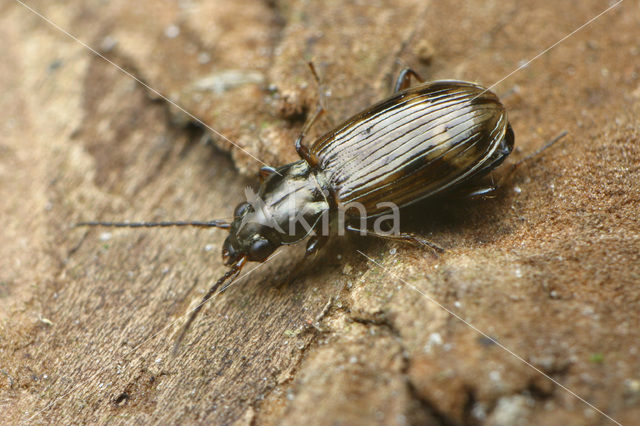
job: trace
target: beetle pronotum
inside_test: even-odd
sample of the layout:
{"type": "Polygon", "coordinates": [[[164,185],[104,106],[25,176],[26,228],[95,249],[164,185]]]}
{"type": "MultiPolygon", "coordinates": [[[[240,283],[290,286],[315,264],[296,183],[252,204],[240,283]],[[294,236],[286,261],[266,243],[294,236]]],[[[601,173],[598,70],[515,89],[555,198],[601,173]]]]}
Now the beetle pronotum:
{"type": "MultiPolygon", "coordinates": [[[[302,142],[309,128],[323,112],[321,105],[304,127],[295,144],[300,160],[277,168],[263,167],[260,171],[261,181],[258,196],[270,217],[266,220],[262,211],[254,203],[244,202],[235,209],[233,221],[138,222],[81,222],[77,226],[140,227],[191,226],[227,229],[230,233],[223,245],[223,261],[230,268],[208,291],[199,305],[192,312],[176,342],[177,347],[204,304],[219,288],[221,293],[239,273],[247,261],[263,262],[279,247],[308,239],[306,254],[315,253],[327,240],[329,235],[320,228],[320,219],[327,216],[332,224],[339,214],[346,218],[345,230],[424,244],[436,251],[444,251],[433,243],[411,234],[384,234],[354,227],[352,221],[375,217],[387,212],[389,203],[400,208],[462,186],[485,175],[503,162],[513,149],[514,137],[505,109],[494,93],[474,83],[450,80],[423,82],[413,70],[405,69],[399,75],[392,95],[347,120],[307,146],[302,142]],[[298,224],[301,201],[304,218],[313,224],[312,230],[298,224]],[[356,202],[365,207],[364,217],[361,210],[348,208],[356,202]],[[409,87],[412,75],[422,83],[409,87]]],[[[537,154],[565,135],[562,134],[533,155],[537,154]]],[[[472,194],[488,193],[493,187],[472,194]]]]}

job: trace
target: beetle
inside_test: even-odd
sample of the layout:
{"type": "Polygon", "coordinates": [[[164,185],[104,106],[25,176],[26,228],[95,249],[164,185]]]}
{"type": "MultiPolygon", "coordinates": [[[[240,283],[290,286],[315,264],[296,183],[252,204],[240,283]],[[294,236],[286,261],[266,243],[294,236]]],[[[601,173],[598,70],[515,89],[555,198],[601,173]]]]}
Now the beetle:
{"type": "MultiPolygon", "coordinates": [[[[412,234],[402,233],[391,235],[355,227],[352,221],[374,218],[387,213],[391,204],[401,208],[444,192],[463,187],[498,167],[513,150],[515,138],[504,107],[494,93],[475,83],[452,80],[425,82],[413,70],[406,68],[399,74],[393,92],[390,96],[348,119],[307,146],[304,139],[309,129],[324,112],[321,101],[312,117],[305,125],[294,144],[300,160],[276,168],[264,167],[260,170],[260,185],[256,200],[260,200],[260,205],[250,200],[237,206],[232,221],[138,222],[80,222],[77,226],[134,227],[191,226],[225,228],[230,232],[223,245],[223,262],[230,268],[209,290],[197,308],[193,310],[176,342],[176,348],[203,305],[217,290],[224,291],[248,261],[263,262],[279,247],[307,239],[306,255],[313,254],[325,244],[329,236],[320,229],[321,218],[328,218],[332,225],[341,213],[346,219],[348,231],[424,244],[439,252],[444,250],[435,244],[412,234]],[[364,211],[350,208],[355,202],[364,207],[364,211]],[[411,77],[421,82],[411,87],[411,77]]],[[[310,64],[314,77],[318,80],[315,70],[310,64]]]]}

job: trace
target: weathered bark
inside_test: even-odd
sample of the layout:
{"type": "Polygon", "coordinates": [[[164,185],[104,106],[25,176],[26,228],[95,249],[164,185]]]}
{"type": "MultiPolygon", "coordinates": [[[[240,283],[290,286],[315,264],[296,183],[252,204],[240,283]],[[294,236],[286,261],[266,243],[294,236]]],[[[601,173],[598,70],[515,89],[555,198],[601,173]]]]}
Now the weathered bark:
{"type": "MultiPolygon", "coordinates": [[[[80,220],[228,219],[261,164],[15,2],[0,6],[0,131],[0,405],[5,422],[71,422],[364,423],[425,423],[548,424],[605,423],[605,418],[430,300],[439,302],[623,424],[640,417],[640,287],[640,206],[639,9],[630,3],[621,5],[494,88],[506,105],[516,134],[515,162],[565,128],[570,134],[561,144],[518,170],[495,199],[412,207],[403,217],[403,229],[426,235],[448,250],[438,258],[421,248],[357,239],[337,240],[310,262],[302,263],[301,247],[284,250],[206,306],[176,358],[170,350],[186,314],[224,269],[219,252],[225,232],[194,230],[85,230],[70,226],[80,220]],[[358,250],[382,264],[385,270],[372,265],[358,250]]],[[[603,2],[433,2],[413,0],[364,2],[225,1],[141,2],[95,0],[27,3],[267,164],[279,165],[297,158],[292,144],[316,98],[316,88],[305,61],[313,60],[329,93],[329,116],[315,127],[315,135],[388,93],[394,74],[407,63],[429,79],[456,78],[491,85],[604,9],[603,2]]]]}

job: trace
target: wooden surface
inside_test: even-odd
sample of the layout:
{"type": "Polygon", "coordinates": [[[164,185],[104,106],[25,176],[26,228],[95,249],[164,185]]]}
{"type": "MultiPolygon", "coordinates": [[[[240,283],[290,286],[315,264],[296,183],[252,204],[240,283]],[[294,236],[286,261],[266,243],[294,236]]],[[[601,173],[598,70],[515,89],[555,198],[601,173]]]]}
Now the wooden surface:
{"type": "MultiPolygon", "coordinates": [[[[5,422],[29,423],[420,424],[608,424],[609,420],[435,304],[434,299],[624,425],[640,419],[640,224],[640,118],[640,9],[629,0],[492,89],[505,103],[516,137],[516,150],[507,162],[515,162],[564,129],[570,133],[560,145],[517,170],[497,198],[470,202],[454,201],[413,207],[403,215],[403,230],[421,233],[447,249],[438,259],[422,249],[361,239],[337,240],[310,262],[301,264],[303,246],[286,250],[248,275],[205,307],[176,358],[171,355],[172,342],[190,310],[224,269],[220,257],[223,230],[85,230],[71,227],[78,220],[228,219],[261,164],[245,154],[15,2],[0,5],[0,267],[0,408],[5,422]],[[384,270],[369,262],[358,250],[380,263],[384,270]]],[[[367,2],[224,1],[142,2],[96,1],[32,2],[28,4],[265,162],[276,166],[296,159],[293,142],[316,98],[316,89],[305,62],[313,59],[329,93],[329,116],[315,127],[316,134],[388,94],[396,71],[409,64],[428,79],[466,79],[490,86],[606,8],[607,2],[444,2],[411,0],[367,2]]]]}

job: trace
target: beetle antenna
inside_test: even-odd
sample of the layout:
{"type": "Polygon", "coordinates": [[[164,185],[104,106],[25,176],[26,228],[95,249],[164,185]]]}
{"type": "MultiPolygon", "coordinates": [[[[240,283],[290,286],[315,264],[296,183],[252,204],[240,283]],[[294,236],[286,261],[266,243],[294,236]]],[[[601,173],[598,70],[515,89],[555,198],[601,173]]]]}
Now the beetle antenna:
{"type": "MultiPolygon", "coordinates": [[[[192,310],[190,315],[174,344],[173,351],[173,355],[175,356],[191,325],[200,312],[202,308],[215,293],[219,287],[228,281],[232,282],[240,272],[245,263],[246,258],[243,257],[234,265],[214,284],[210,288],[196,308],[192,310]]],[[[221,293],[231,284],[228,284],[221,289],[220,292],[221,293]]]]}
{"type": "Polygon", "coordinates": [[[230,225],[228,222],[220,220],[214,220],[212,221],[174,221],[152,222],[112,222],[94,221],[80,222],[73,225],[76,227],[116,227],[139,228],[164,227],[192,227],[209,228],[213,227],[223,229],[229,229],[230,225]]]}

